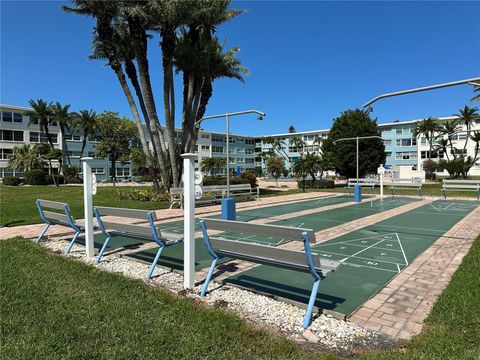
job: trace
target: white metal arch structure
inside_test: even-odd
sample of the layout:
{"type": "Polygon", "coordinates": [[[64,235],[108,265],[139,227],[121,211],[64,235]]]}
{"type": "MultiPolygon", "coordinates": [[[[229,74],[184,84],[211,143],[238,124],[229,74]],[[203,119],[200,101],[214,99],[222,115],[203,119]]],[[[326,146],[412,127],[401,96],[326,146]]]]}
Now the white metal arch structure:
{"type": "Polygon", "coordinates": [[[377,101],[384,98],[413,93],[431,90],[442,88],[459,85],[468,84],[475,86],[480,86],[480,77],[475,77],[477,78],[472,78],[439,84],[422,87],[399,91],[390,93],[386,93],[378,96],[366,102],[363,106],[365,108],[377,101]]]}

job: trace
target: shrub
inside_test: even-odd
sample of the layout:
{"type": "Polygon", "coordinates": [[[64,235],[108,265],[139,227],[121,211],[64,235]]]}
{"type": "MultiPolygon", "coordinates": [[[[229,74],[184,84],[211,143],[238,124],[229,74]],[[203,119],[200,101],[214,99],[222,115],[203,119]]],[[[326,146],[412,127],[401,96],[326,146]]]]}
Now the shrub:
{"type": "Polygon", "coordinates": [[[143,175],[142,177],[141,175],[141,179],[140,177],[141,182],[152,182],[153,180],[152,176],[148,175],[143,175]]]}
{"type": "Polygon", "coordinates": [[[76,166],[69,166],[71,167],[66,167],[64,170],[66,179],[67,178],[78,178],[80,173],[80,168],[76,166]]]}
{"type": "MultiPolygon", "coordinates": [[[[55,175],[55,181],[59,182],[57,183],[59,184],[63,184],[65,183],[65,179],[64,176],[60,175],[59,176],[55,175]]],[[[46,181],[47,185],[50,185],[55,184],[54,180],[52,175],[47,175],[46,177],[46,181]]]]}
{"type": "MultiPolygon", "coordinates": [[[[312,188],[321,189],[334,188],[335,184],[334,180],[328,179],[322,179],[320,180],[305,180],[305,188],[312,188]]],[[[298,188],[304,189],[303,188],[303,180],[298,180],[297,183],[298,188]]]]}
{"type": "Polygon", "coordinates": [[[254,172],[250,171],[246,171],[242,173],[241,172],[240,178],[249,182],[252,188],[258,187],[257,186],[257,178],[254,172]]]}
{"type": "Polygon", "coordinates": [[[43,169],[36,169],[29,171],[25,172],[25,182],[30,185],[46,185],[47,183],[46,175],[43,169]]]}
{"type": "Polygon", "coordinates": [[[9,186],[16,186],[20,185],[21,181],[21,179],[17,177],[13,176],[7,176],[3,177],[3,184],[9,186]]]}
{"type": "Polygon", "coordinates": [[[152,188],[148,188],[143,188],[123,190],[117,190],[117,199],[120,200],[148,201],[158,202],[165,201],[170,201],[170,196],[168,191],[164,190],[160,193],[156,193],[152,188]]]}
{"type": "Polygon", "coordinates": [[[66,177],[65,179],[65,183],[70,184],[79,184],[83,183],[83,180],[79,178],[75,177],[66,177]]]}

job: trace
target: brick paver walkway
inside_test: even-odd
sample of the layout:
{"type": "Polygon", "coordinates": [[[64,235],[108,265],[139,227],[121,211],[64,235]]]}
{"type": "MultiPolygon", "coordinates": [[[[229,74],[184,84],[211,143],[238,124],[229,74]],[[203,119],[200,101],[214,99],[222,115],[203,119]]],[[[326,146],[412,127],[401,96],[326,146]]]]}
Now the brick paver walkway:
{"type": "Polygon", "coordinates": [[[438,297],[449,282],[452,276],[469,250],[473,242],[480,232],[480,207],[477,208],[453,227],[424,252],[403,271],[394,278],[391,282],[353,314],[350,320],[368,329],[382,332],[388,335],[404,339],[408,339],[420,333],[424,321],[438,297]]]}
{"type": "MultiPolygon", "coordinates": [[[[343,194],[323,192],[309,192],[307,193],[302,193],[279,196],[260,198],[258,202],[252,201],[241,202],[237,203],[237,209],[260,208],[286,202],[311,200],[317,198],[331,196],[340,196],[343,194]]],[[[43,224],[36,224],[13,227],[6,227],[0,228],[0,239],[8,239],[17,236],[21,236],[28,239],[35,238],[38,236],[45,225],[43,224]]],[[[162,221],[170,221],[173,219],[183,219],[183,210],[179,209],[163,209],[156,211],[157,218],[162,219],[162,221]]],[[[48,230],[47,236],[53,237],[66,236],[73,236],[74,232],[68,228],[59,226],[55,226],[48,230]]],[[[219,213],[220,209],[220,205],[212,205],[197,208],[195,211],[197,216],[219,213]]]]}

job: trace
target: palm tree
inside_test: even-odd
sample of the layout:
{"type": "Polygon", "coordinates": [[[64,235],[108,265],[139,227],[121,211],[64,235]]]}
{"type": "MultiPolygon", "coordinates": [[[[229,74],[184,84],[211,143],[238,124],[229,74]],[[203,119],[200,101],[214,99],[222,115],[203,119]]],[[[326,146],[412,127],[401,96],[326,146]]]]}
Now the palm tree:
{"type": "Polygon", "coordinates": [[[8,167],[16,171],[28,171],[39,168],[43,168],[44,163],[42,158],[40,157],[36,148],[29,145],[24,144],[24,145],[15,146],[12,154],[9,159],[8,167]]]}
{"type": "Polygon", "coordinates": [[[97,116],[95,111],[91,110],[80,110],[76,119],[74,123],[74,129],[82,132],[83,134],[81,152],[80,157],[84,156],[83,155],[87,140],[89,135],[94,135],[98,127],[97,122],[97,116]]]}
{"type": "Polygon", "coordinates": [[[54,121],[56,121],[59,127],[62,139],[63,150],[66,155],[67,161],[69,166],[71,166],[70,156],[69,155],[67,143],[65,139],[65,132],[71,128],[73,124],[75,114],[70,112],[69,113],[70,105],[62,106],[59,102],[55,102],[57,103],[52,107],[53,117],[54,121]]]}
{"type": "Polygon", "coordinates": [[[448,139],[440,138],[442,139],[438,139],[436,149],[436,151],[440,150],[446,155],[448,162],[449,160],[448,151],[449,141],[448,139]]]}
{"type": "Polygon", "coordinates": [[[477,114],[478,108],[471,108],[466,105],[465,104],[464,108],[459,110],[459,114],[454,114],[454,116],[457,116],[459,121],[463,123],[466,127],[467,132],[467,136],[465,140],[464,149],[463,147],[464,151],[466,149],[469,137],[468,135],[470,132],[472,126],[480,117],[478,113],[477,114]]]}
{"type": "Polygon", "coordinates": [[[417,123],[415,129],[414,127],[413,135],[417,138],[422,135],[424,136],[429,144],[429,148],[428,159],[431,160],[433,149],[433,142],[437,134],[440,130],[440,126],[438,124],[438,118],[429,117],[417,123]]]}
{"type": "Polygon", "coordinates": [[[457,155],[454,149],[453,143],[453,139],[457,134],[459,130],[458,128],[459,122],[459,121],[455,119],[456,120],[447,121],[440,130],[441,134],[447,136],[447,140],[451,150],[453,156],[455,159],[457,155]]]}
{"type": "Polygon", "coordinates": [[[26,113],[30,118],[28,125],[29,126],[34,123],[39,123],[40,131],[45,133],[46,136],[51,147],[54,147],[51,135],[49,131],[49,125],[51,121],[52,114],[52,103],[46,101],[42,99],[37,99],[35,102],[33,99],[29,99],[29,104],[32,109],[33,110],[26,113]]]}
{"type": "Polygon", "coordinates": [[[136,68],[134,61],[135,57],[132,47],[129,41],[128,29],[124,21],[118,18],[112,26],[113,34],[111,40],[110,47],[106,45],[106,40],[100,38],[97,34],[94,38],[92,55],[88,58],[92,60],[108,60],[110,67],[115,73],[129,104],[135,123],[136,123],[143,152],[145,156],[150,173],[153,179],[153,184],[158,191],[160,191],[154,159],[157,159],[161,169],[160,174],[161,179],[166,177],[165,169],[166,169],[163,150],[159,157],[155,145],[153,148],[153,155],[151,152],[143,128],[140,118],[137,106],[123,72],[123,65],[137,96],[139,103],[145,122],[151,143],[155,144],[159,142],[154,140],[149,116],[145,106],[143,95],[138,80],[136,68]],[[108,51],[114,49],[114,55],[108,51]]]}
{"type": "Polygon", "coordinates": [[[478,157],[480,149],[480,131],[474,131],[471,135],[470,133],[470,138],[474,143],[475,141],[475,150],[474,157],[475,161],[478,160],[478,157]]]}

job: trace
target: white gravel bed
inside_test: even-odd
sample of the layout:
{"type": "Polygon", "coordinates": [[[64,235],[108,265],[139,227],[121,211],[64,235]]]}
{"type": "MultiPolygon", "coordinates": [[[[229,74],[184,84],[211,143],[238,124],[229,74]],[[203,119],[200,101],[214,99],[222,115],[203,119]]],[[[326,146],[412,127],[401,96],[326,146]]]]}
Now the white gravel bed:
{"type": "MultiPolygon", "coordinates": [[[[205,298],[200,297],[201,284],[194,288],[192,292],[184,292],[183,287],[183,275],[173,272],[159,266],[155,269],[154,276],[150,281],[145,278],[150,266],[129,258],[112,255],[104,256],[100,264],[95,264],[94,259],[86,258],[84,245],[74,245],[70,254],[66,256],[84,262],[106,271],[120,273],[128,277],[141,280],[150,285],[166,289],[175,293],[199,300],[211,306],[229,309],[256,324],[281,332],[286,336],[297,341],[315,343],[331,349],[342,351],[351,351],[357,347],[380,348],[389,347],[395,341],[379,333],[369,331],[351,322],[335,319],[329,315],[321,315],[315,318],[310,327],[306,330],[302,327],[305,309],[242,289],[226,285],[219,285],[212,281],[209,287],[210,291],[205,298]]],[[[69,242],[49,239],[39,243],[47,248],[58,253],[64,254],[69,242]]]]}

